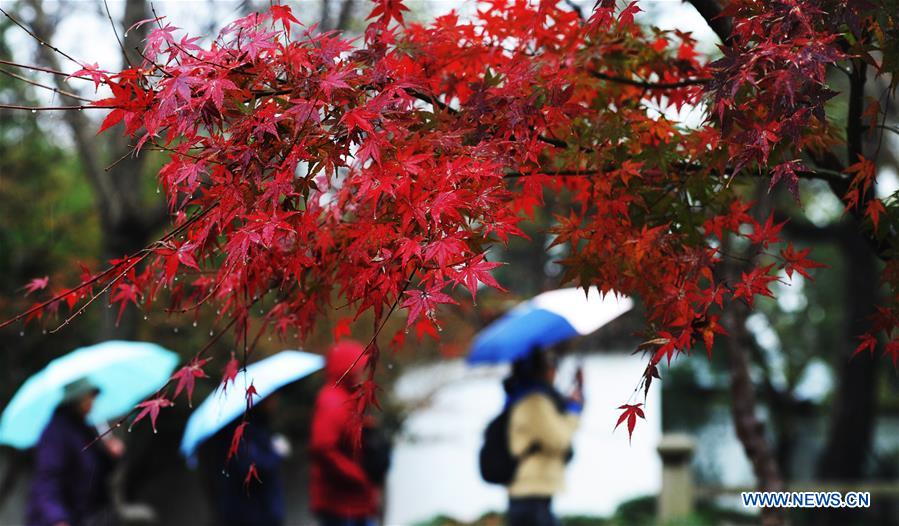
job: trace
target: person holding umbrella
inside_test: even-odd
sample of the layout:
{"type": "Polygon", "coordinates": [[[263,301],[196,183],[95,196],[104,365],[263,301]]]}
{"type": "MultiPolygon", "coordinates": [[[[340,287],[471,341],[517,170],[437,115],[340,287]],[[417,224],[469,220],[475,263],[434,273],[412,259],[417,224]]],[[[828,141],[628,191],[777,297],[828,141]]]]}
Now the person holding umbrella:
{"type": "Polygon", "coordinates": [[[481,474],[485,481],[506,486],[509,497],[508,526],[556,526],[558,522],[552,511],[552,496],[562,488],[566,463],[570,460],[572,438],[577,427],[583,402],[583,377],[579,368],[576,374],[574,390],[567,399],[555,389],[556,357],[544,349],[572,338],[592,333],[633,308],[632,299],[613,292],[603,293],[593,287],[589,289],[569,288],[547,291],[523,302],[479,332],[473,340],[467,362],[473,365],[512,362],[512,373],[504,382],[506,401],[502,412],[490,422],[485,431],[479,458],[481,474]]]}
{"type": "Polygon", "coordinates": [[[201,447],[201,465],[206,475],[206,480],[213,506],[214,524],[218,526],[282,526],[285,521],[284,489],[281,467],[283,461],[290,453],[290,443],[281,435],[273,434],[271,424],[279,403],[279,395],[275,393],[262,400],[250,410],[246,421],[235,421],[225,427],[210,439],[206,447],[201,447]],[[241,425],[245,425],[237,453],[229,462],[225,462],[236,428],[241,425]],[[247,479],[252,466],[259,480],[247,479]]]}
{"type": "Polygon", "coordinates": [[[572,455],[571,443],[583,405],[582,383],[580,377],[570,397],[565,398],[554,387],[557,364],[555,355],[547,351],[536,350],[512,363],[512,374],[503,382],[507,397],[506,406],[508,413],[507,432],[509,454],[518,461],[508,485],[509,505],[507,516],[507,526],[554,526],[558,524],[551,508],[552,496],[563,488],[565,467],[572,455]]]}
{"type": "Polygon", "coordinates": [[[321,369],[325,363],[321,356],[301,351],[285,350],[251,364],[236,376],[234,383],[222,384],[194,410],[187,422],[180,448],[190,467],[202,466],[213,510],[213,523],[217,526],[278,526],[286,521],[283,481],[280,471],[283,459],[290,454],[290,445],[283,436],[273,434],[270,425],[277,408],[278,390],[321,369]],[[252,407],[248,409],[247,392],[252,385],[252,407]]]}
{"type": "Polygon", "coordinates": [[[89,526],[95,524],[109,524],[112,517],[109,503],[107,482],[115,461],[124,454],[124,445],[119,439],[109,435],[87,448],[97,437],[97,430],[86,422],[100,390],[84,377],[64,386],[63,398],[37,443],[35,454],[35,470],[27,504],[26,519],[28,526],[89,526]]]}
{"type": "Polygon", "coordinates": [[[98,523],[109,524],[102,519],[112,514],[103,512],[106,500],[105,478],[114,459],[120,457],[124,449],[121,442],[109,435],[97,442],[97,428],[113,419],[129,413],[139,402],[159,389],[168,381],[178,361],[176,354],[152,343],[110,340],[96,345],[77,349],[53,360],[32,376],[21,386],[0,415],[0,443],[25,451],[36,446],[36,471],[27,508],[26,523],[30,526],[84,526],[98,523]]]}

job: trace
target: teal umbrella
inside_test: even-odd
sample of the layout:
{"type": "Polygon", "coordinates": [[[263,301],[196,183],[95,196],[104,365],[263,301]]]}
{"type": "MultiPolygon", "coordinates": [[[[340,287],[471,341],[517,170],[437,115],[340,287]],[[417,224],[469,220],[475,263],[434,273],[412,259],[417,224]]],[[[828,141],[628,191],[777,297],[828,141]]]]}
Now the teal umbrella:
{"type": "Polygon", "coordinates": [[[0,443],[23,449],[31,447],[36,443],[62,398],[64,386],[82,377],[101,390],[88,417],[89,424],[98,425],[129,412],[135,405],[164,385],[170,377],[179,360],[176,354],[152,343],[123,341],[108,341],[94,346],[81,348],[52,361],[43,369],[28,379],[13,397],[0,418],[0,443]]]}
{"type": "Polygon", "coordinates": [[[247,366],[245,373],[239,373],[234,384],[226,388],[221,385],[196,408],[187,422],[180,449],[182,454],[193,468],[197,463],[195,452],[200,444],[243,414],[246,409],[246,389],[252,384],[257,394],[256,402],[270,395],[278,389],[287,384],[298,380],[323,368],[324,360],[322,356],[302,351],[285,350],[247,366]]]}

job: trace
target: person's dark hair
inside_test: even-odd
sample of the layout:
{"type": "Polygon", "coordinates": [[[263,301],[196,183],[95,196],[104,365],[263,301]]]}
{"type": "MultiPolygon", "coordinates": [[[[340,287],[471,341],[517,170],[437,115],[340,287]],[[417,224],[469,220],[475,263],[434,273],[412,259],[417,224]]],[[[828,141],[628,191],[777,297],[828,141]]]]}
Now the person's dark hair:
{"type": "Polygon", "coordinates": [[[546,374],[549,369],[556,366],[556,358],[555,354],[548,350],[538,348],[531,351],[524,357],[513,362],[510,376],[504,382],[504,386],[507,392],[512,392],[523,386],[545,383],[546,374]]]}

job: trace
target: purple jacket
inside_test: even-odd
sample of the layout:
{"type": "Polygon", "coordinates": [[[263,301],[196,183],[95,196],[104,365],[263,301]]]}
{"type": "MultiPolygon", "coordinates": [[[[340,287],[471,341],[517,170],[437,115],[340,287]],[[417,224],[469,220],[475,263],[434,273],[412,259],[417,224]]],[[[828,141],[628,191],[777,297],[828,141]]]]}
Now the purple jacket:
{"type": "Polygon", "coordinates": [[[27,526],[51,526],[60,522],[66,522],[72,526],[78,526],[93,515],[103,510],[108,501],[107,479],[112,467],[112,460],[99,443],[85,449],[86,445],[96,437],[96,432],[68,407],[60,406],[41,435],[35,451],[35,467],[26,512],[27,526]]]}

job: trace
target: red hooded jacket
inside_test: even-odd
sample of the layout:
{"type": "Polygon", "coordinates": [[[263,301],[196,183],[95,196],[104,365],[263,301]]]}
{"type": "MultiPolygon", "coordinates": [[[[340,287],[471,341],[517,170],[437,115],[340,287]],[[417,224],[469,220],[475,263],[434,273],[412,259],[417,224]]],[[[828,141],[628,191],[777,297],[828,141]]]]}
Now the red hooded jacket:
{"type": "Polygon", "coordinates": [[[356,424],[356,398],[350,389],[358,380],[353,377],[358,375],[365,361],[361,359],[339,385],[334,385],[364,351],[364,346],[355,341],[345,340],[332,346],[327,357],[326,369],[326,382],[319,392],[315,405],[310,438],[310,498],[312,511],[350,517],[375,516],[379,510],[380,491],[368,478],[362,467],[361,448],[354,447],[351,428],[356,424]]]}

